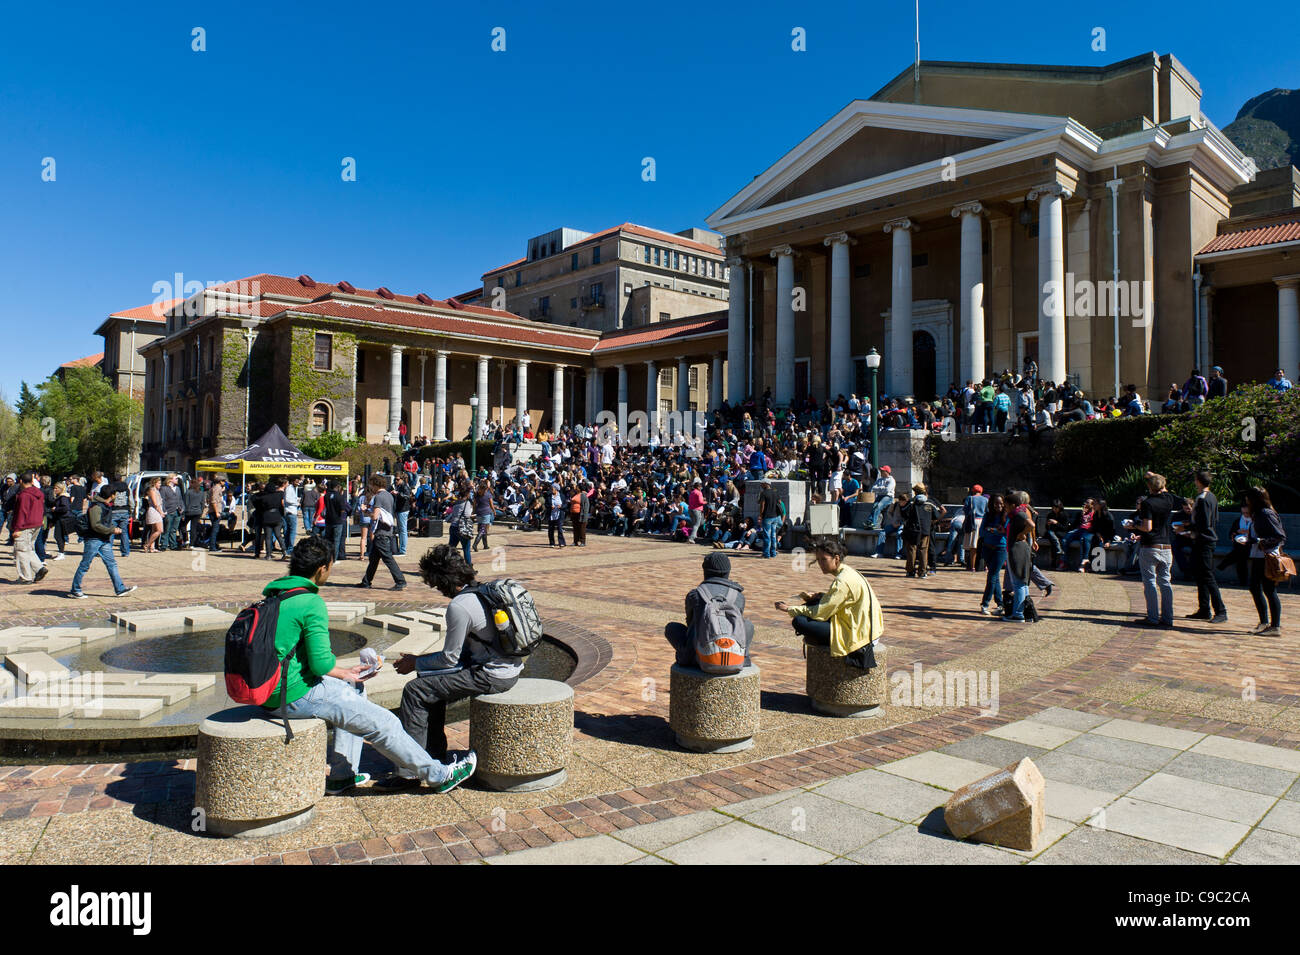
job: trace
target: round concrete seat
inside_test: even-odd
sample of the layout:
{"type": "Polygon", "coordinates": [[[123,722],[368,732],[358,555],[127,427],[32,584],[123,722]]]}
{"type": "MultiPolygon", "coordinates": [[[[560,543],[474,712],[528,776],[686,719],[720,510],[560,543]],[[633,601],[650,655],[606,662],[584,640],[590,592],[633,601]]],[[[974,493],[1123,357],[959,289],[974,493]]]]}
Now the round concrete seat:
{"type": "Polygon", "coordinates": [[[829,647],[805,644],[806,662],[806,690],[814,709],[824,714],[843,717],[870,717],[879,715],[887,695],[886,648],[877,641],[874,650],[877,666],[868,672],[853,666],[843,658],[831,657],[829,647]]]}
{"type": "Polygon", "coordinates": [[[475,777],[494,791],[527,792],[551,788],[564,782],[567,777],[566,764],[572,748],[574,699],[573,689],[563,682],[522,677],[506,692],[473,697],[470,708],[470,747],[477,752],[478,764],[475,777]]]}
{"type": "Polygon", "coordinates": [[[323,796],[326,771],[327,724],[318,718],[291,720],[294,737],[286,746],[283,722],[271,720],[261,706],[243,706],[216,712],[201,722],[198,735],[195,807],[203,810],[206,831],[217,835],[251,837],[275,835],[298,828],[311,820],[316,802],[323,796]]]}
{"type": "Polygon", "coordinates": [[[698,752],[721,753],[741,751],[753,747],[753,736],[759,728],[760,696],[760,669],[751,664],[732,675],[708,674],[697,668],[672,665],[670,680],[670,724],[679,745],[698,752]]]}

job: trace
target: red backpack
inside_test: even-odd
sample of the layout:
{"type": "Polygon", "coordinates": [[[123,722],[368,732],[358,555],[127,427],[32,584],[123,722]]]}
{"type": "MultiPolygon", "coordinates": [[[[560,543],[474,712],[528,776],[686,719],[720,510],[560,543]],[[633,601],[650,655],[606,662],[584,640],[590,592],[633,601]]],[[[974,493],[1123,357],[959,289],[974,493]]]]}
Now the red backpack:
{"type": "MultiPolygon", "coordinates": [[[[227,695],[236,703],[263,705],[281,684],[286,682],[287,662],[297,651],[300,639],[283,659],[278,656],[275,646],[279,604],[288,597],[311,592],[308,588],[298,587],[279,592],[241,610],[227,631],[225,643],[225,679],[227,695]]],[[[293,737],[287,714],[287,693],[282,693],[279,715],[285,721],[286,745],[293,737]]]]}

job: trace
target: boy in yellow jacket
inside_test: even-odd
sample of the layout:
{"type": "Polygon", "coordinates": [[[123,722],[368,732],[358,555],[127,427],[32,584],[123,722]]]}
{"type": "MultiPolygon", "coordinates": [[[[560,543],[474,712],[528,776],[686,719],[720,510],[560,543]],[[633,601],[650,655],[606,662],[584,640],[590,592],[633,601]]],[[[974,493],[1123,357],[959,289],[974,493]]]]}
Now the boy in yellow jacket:
{"type": "Polygon", "coordinates": [[[832,657],[844,657],[852,665],[868,670],[876,666],[873,645],[883,634],[883,615],[873,590],[860,573],[843,563],[847,550],[837,537],[821,537],[814,543],[814,551],[817,563],[822,572],[834,578],[824,594],[801,593],[804,603],[794,605],[778,600],[775,607],[792,615],[794,628],[808,644],[829,646],[832,657]]]}

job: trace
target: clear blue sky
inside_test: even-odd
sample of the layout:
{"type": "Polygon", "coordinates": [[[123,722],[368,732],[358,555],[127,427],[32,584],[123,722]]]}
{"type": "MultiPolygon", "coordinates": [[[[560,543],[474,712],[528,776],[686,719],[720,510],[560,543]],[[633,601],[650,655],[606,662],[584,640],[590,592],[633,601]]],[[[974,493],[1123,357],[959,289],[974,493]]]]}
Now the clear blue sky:
{"type": "MultiPolygon", "coordinates": [[[[62,362],[101,350],[93,331],[108,313],[154,300],[153,285],[178,273],[203,283],[273,272],[444,297],[476,286],[483,271],[522,255],[526,238],[562,225],[594,231],[626,220],[674,231],[696,224],[850,99],[869,96],[912,61],[913,3],[440,3],[10,3],[0,15],[0,323],[0,391],[13,400],[21,380],[40,381],[62,362]],[[791,52],[793,27],[807,30],[807,53],[791,52]],[[505,27],[507,52],[491,52],[491,30],[505,27]],[[358,181],[342,182],[340,163],[355,156],[358,181]],[[639,177],[644,156],[657,160],[657,182],[639,177]],[[191,51],[193,27],[205,28],[207,52],[191,51]],[[57,161],[55,183],[40,179],[44,156],[57,161]]],[[[1273,87],[1300,88],[1300,18],[1295,0],[1268,0],[1232,8],[1199,0],[1166,8],[1109,0],[1066,11],[1026,0],[981,4],[921,1],[922,58],[1083,65],[1113,62],[1145,51],[1174,52],[1202,83],[1205,113],[1222,128],[1247,98],[1273,87]],[[1107,29],[1107,52],[1092,51],[1092,29],[1107,29]]]]}

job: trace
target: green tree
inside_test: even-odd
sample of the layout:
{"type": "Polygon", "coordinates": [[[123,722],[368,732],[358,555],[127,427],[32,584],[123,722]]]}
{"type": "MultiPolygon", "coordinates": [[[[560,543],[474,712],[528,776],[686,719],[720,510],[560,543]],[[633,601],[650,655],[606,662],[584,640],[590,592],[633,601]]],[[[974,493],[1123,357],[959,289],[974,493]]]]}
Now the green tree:
{"type": "Polygon", "coordinates": [[[39,408],[39,397],[24,380],[21,384],[19,396],[16,407],[18,416],[24,419],[37,416],[39,408]]]}
{"type": "Polygon", "coordinates": [[[47,444],[43,439],[38,418],[34,415],[24,418],[19,416],[7,401],[0,400],[0,473],[20,473],[27,469],[44,470],[47,460],[47,444]]]}
{"type": "Polygon", "coordinates": [[[88,472],[97,469],[113,474],[120,474],[136,447],[143,414],[142,402],[120,393],[96,368],[71,368],[66,371],[64,379],[52,378],[39,386],[40,398],[39,414],[48,427],[46,435],[49,439],[48,468],[58,476],[72,471],[88,472]]]}

